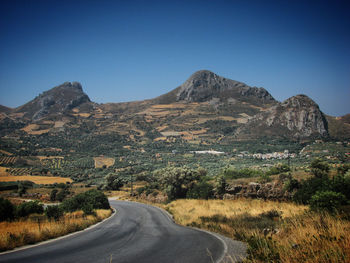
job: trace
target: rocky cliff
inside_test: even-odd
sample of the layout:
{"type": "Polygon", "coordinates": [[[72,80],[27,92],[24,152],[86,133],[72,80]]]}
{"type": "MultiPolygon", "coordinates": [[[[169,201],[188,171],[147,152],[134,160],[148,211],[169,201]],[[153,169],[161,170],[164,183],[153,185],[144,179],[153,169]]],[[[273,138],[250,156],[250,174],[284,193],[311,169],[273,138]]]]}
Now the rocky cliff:
{"type": "Polygon", "coordinates": [[[65,82],[63,84],[53,88],[41,94],[33,100],[24,105],[20,107],[15,109],[15,112],[20,113],[24,113],[24,117],[34,120],[40,119],[50,114],[61,114],[64,112],[82,104],[90,101],[89,97],[83,92],[81,84],[77,82],[65,82]]]}
{"type": "Polygon", "coordinates": [[[242,128],[239,132],[243,134],[260,135],[275,135],[298,138],[299,139],[310,137],[328,137],[328,124],[324,114],[320,111],[319,107],[315,102],[305,95],[298,95],[290,98],[268,109],[268,110],[258,114],[252,118],[246,126],[242,128]]]}

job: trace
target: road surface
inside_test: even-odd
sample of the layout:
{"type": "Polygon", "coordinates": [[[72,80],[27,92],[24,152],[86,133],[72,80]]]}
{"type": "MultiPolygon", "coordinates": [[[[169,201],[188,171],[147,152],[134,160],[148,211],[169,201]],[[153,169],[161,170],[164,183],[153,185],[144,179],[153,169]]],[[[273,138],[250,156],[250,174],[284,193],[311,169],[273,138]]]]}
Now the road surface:
{"type": "Polygon", "coordinates": [[[61,239],[49,242],[36,246],[0,255],[0,262],[16,262],[35,263],[48,262],[52,263],[59,262],[91,262],[95,263],[122,262],[153,263],[158,262],[162,263],[171,262],[192,263],[213,262],[217,262],[223,259],[227,246],[223,240],[211,234],[191,228],[187,228],[174,224],[168,215],[163,211],[155,207],[133,202],[121,201],[110,201],[112,207],[117,210],[117,214],[95,227],[61,239]]]}

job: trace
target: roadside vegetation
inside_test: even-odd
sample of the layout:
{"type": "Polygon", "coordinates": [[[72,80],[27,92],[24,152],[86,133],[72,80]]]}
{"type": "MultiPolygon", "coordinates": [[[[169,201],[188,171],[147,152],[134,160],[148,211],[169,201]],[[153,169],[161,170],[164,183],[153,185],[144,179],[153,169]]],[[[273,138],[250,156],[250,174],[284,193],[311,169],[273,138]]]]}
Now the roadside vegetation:
{"type": "Polygon", "coordinates": [[[6,199],[0,198],[0,227],[0,251],[8,250],[22,245],[31,244],[68,234],[69,233],[81,230],[110,216],[112,212],[107,198],[103,193],[96,190],[89,190],[89,191],[79,194],[71,198],[66,199],[59,205],[46,206],[45,210],[43,205],[37,201],[31,201],[22,203],[18,205],[14,205],[6,199]]]}
{"type": "Polygon", "coordinates": [[[222,234],[236,240],[240,240],[246,242],[248,246],[248,257],[244,262],[318,262],[350,262],[350,222],[343,219],[341,215],[331,215],[327,213],[310,212],[307,206],[281,202],[246,199],[239,200],[176,200],[163,207],[173,215],[176,222],[185,226],[197,227],[222,234]]]}
{"type": "MultiPolygon", "coordinates": [[[[137,189],[139,200],[154,203],[170,212],[177,223],[187,226],[196,227],[219,233],[234,239],[244,241],[248,246],[248,257],[245,262],[350,262],[350,165],[344,164],[332,169],[326,161],[319,159],[314,159],[310,164],[304,176],[300,176],[300,171],[295,178],[293,172],[287,165],[277,165],[266,170],[242,169],[238,170],[231,167],[224,168],[216,178],[208,177],[205,170],[201,168],[194,169],[170,167],[155,171],[149,183],[137,189]],[[241,178],[260,181],[259,187],[278,185],[280,190],[290,194],[283,200],[268,200],[249,198],[243,198],[238,195],[231,200],[222,200],[228,191],[235,189],[235,182],[241,178]]],[[[252,183],[251,187],[256,187],[257,183],[252,183]]]]}

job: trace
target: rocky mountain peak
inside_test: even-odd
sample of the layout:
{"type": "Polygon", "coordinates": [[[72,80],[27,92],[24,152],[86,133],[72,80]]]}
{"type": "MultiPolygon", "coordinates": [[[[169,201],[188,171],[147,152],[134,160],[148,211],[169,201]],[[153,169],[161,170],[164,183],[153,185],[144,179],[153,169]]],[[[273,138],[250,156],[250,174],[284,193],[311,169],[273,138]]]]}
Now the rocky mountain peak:
{"type": "Polygon", "coordinates": [[[227,79],[207,70],[200,70],[191,75],[177,90],[176,99],[177,101],[200,102],[209,101],[215,98],[217,98],[223,101],[232,98],[237,100],[246,101],[255,104],[273,103],[277,101],[263,88],[251,87],[241,82],[229,79],[227,79]]]}
{"type": "Polygon", "coordinates": [[[78,82],[64,82],[64,83],[49,90],[44,92],[38,96],[33,100],[22,106],[16,109],[16,112],[24,112],[26,117],[31,119],[36,120],[40,119],[50,114],[59,114],[78,106],[82,104],[90,101],[89,97],[83,92],[82,85],[78,82]]]}
{"type": "Polygon", "coordinates": [[[287,99],[280,104],[283,107],[293,107],[297,108],[308,107],[317,107],[318,109],[318,105],[310,98],[307,95],[301,94],[294,96],[287,99]]]}
{"type": "Polygon", "coordinates": [[[320,110],[318,105],[306,95],[296,95],[268,109],[268,110],[253,117],[244,129],[244,131],[250,130],[253,134],[255,132],[261,135],[271,135],[292,137],[296,138],[319,137],[328,137],[328,124],[324,115],[320,110]]]}

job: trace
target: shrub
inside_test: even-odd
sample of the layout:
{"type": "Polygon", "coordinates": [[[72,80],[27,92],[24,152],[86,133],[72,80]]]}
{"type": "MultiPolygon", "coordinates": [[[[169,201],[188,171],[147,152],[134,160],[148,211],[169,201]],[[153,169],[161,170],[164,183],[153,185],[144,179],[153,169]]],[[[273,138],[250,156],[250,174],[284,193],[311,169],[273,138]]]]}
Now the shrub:
{"type": "Polygon", "coordinates": [[[186,167],[178,168],[180,167],[167,167],[162,169],[154,171],[154,175],[157,179],[162,190],[164,190],[167,195],[169,200],[173,200],[177,198],[185,198],[188,192],[198,181],[201,177],[201,174],[196,170],[190,169],[186,167]]]}
{"type": "Polygon", "coordinates": [[[58,192],[55,199],[60,202],[62,202],[66,197],[69,193],[70,192],[66,189],[62,189],[62,190],[58,192]]]}
{"type": "Polygon", "coordinates": [[[119,190],[124,184],[124,180],[120,177],[118,175],[112,174],[108,174],[107,178],[106,176],[107,184],[107,188],[111,190],[119,190]]]}
{"type": "Polygon", "coordinates": [[[71,212],[83,209],[85,207],[86,211],[88,209],[87,207],[91,205],[93,210],[94,209],[109,209],[110,207],[107,197],[101,192],[97,190],[93,189],[92,189],[88,191],[77,195],[69,199],[66,199],[61,205],[62,209],[67,212],[71,212]]]}
{"type": "Polygon", "coordinates": [[[299,181],[295,179],[292,178],[288,180],[285,184],[284,189],[289,192],[291,192],[295,189],[298,189],[300,186],[299,181]]]}
{"type": "Polygon", "coordinates": [[[56,201],[56,197],[58,190],[57,189],[53,189],[50,194],[50,200],[52,201],[56,201]]]}
{"type": "Polygon", "coordinates": [[[8,200],[1,197],[0,198],[0,221],[11,220],[14,218],[15,208],[13,204],[8,200]]]}
{"type": "Polygon", "coordinates": [[[339,211],[342,205],[346,204],[346,198],[343,194],[331,191],[317,191],[316,194],[311,197],[310,204],[311,209],[316,210],[325,210],[332,213],[339,211]]]}
{"type": "Polygon", "coordinates": [[[45,213],[46,215],[50,220],[53,219],[57,221],[59,218],[63,216],[63,211],[59,206],[55,205],[50,205],[52,206],[48,206],[45,210],[45,213]]]}
{"type": "Polygon", "coordinates": [[[312,177],[300,183],[300,187],[297,191],[293,197],[294,201],[305,204],[308,204],[312,196],[318,191],[325,191],[330,190],[331,186],[331,182],[329,178],[327,177],[322,178],[316,177],[312,177]]]}
{"type": "Polygon", "coordinates": [[[43,205],[41,204],[37,201],[32,201],[28,202],[25,202],[16,207],[16,216],[19,217],[27,217],[28,215],[36,213],[37,214],[41,214],[44,212],[43,205]]]}
{"type": "Polygon", "coordinates": [[[213,187],[210,183],[203,181],[202,181],[199,183],[194,185],[192,189],[190,189],[187,193],[187,198],[200,199],[208,199],[212,197],[213,195],[213,187]]]}
{"type": "Polygon", "coordinates": [[[226,190],[227,184],[226,180],[224,176],[219,176],[216,180],[216,187],[215,189],[217,194],[221,197],[226,193],[226,190]]]}
{"type": "Polygon", "coordinates": [[[284,164],[279,164],[275,166],[270,168],[269,171],[266,172],[267,175],[272,175],[288,172],[290,171],[290,167],[288,165],[284,164]]]}

